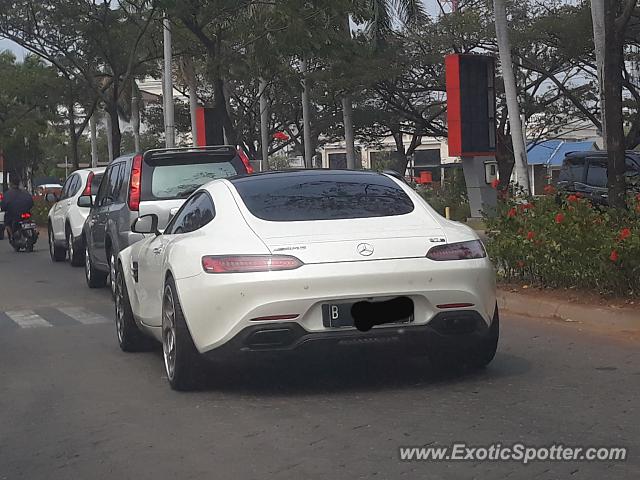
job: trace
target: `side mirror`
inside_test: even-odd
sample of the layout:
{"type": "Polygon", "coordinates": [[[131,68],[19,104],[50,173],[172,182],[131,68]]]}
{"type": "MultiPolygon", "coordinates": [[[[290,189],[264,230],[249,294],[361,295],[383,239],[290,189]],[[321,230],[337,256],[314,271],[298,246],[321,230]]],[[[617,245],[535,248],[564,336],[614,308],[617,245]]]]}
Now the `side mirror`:
{"type": "Polygon", "coordinates": [[[92,207],[93,205],[93,200],[91,196],[89,195],[83,195],[79,197],[78,196],[77,205],[80,207],[92,207]]]}
{"type": "Polygon", "coordinates": [[[155,214],[148,214],[143,216],[139,217],[133,222],[132,226],[132,230],[134,233],[147,234],[151,234],[160,235],[161,232],[158,229],[158,216],[155,214]]]}
{"type": "Polygon", "coordinates": [[[45,200],[50,203],[54,203],[58,201],[58,197],[53,193],[47,193],[45,196],[45,200]]]}

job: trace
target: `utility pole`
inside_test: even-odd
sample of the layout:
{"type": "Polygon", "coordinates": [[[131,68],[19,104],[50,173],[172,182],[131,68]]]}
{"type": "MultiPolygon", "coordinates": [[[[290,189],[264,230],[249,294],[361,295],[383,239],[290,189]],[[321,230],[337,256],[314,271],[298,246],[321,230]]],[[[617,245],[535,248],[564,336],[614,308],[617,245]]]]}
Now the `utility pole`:
{"type": "Polygon", "coordinates": [[[171,26],[167,14],[163,17],[164,43],[164,74],[163,78],[164,96],[165,143],[167,148],[171,148],[175,146],[174,104],[173,95],[172,67],[171,26]]]}
{"type": "Polygon", "coordinates": [[[605,45],[605,27],[604,23],[605,15],[605,0],[591,0],[591,8],[595,53],[597,69],[598,87],[600,106],[601,128],[601,133],[603,145],[603,149],[607,150],[606,119],[605,108],[604,81],[604,67],[605,45]]]}
{"type": "Polygon", "coordinates": [[[504,0],[494,0],[494,8],[496,33],[499,50],[499,54],[502,70],[512,141],[517,179],[519,184],[527,195],[530,193],[530,185],[527,164],[526,148],[524,144],[523,133],[517,95],[517,89],[513,69],[511,51],[505,5],[504,0]]]}
{"type": "MultiPolygon", "coordinates": [[[[346,91],[341,100],[342,106],[344,131],[345,135],[347,169],[356,169],[355,140],[353,121],[353,102],[351,94],[346,91]]],[[[351,40],[351,33],[350,16],[347,16],[345,26],[345,33],[348,40],[351,40]]]]}
{"type": "Polygon", "coordinates": [[[270,117],[267,93],[268,82],[262,77],[260,77],[259,84],[259,95],[260,117],[261,145],[262,157],[261,170],[268,170],[269,134],[269,121],[270,117]]]}
{"type": "Polygon", "coordinates": [[[305,168],[312,168],[312,161],[313,151],[311,143],[311,108],[308,89],[307,72],[307,61],[303,59],[301,63],[302,75],[302,96],[303,118],[304,157],[305,168]]]}

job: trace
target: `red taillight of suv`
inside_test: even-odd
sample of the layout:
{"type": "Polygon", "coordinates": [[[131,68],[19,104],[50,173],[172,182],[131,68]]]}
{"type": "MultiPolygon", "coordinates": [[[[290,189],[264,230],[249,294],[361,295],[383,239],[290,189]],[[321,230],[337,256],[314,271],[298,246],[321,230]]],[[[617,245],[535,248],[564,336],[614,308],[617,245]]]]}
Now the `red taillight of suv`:
{"type": "Polygon", "coordinates": [[[93,179],[95,175],[94,172],[89,172],[87,179],[86,185],[82,194],[82,196],[91,196],[92,194],[91,190],[91,186],[93,179]]]}
{"type": "Polygon", "coordinates": [[[129,186],[128,205],[131,211],[138,211],[141,197],[141,177],[143,156],[139,154],[134,157],[130,178],[129,186]]]}
{"type": "Polygon", "coordinates": [[[254,173],[254,169],[250,163],[248,156],[245,153],[241,148],[237,148],[237,153],[239,157],[243,163],[247,171],[247,174],[252,174],[254,173]]]}

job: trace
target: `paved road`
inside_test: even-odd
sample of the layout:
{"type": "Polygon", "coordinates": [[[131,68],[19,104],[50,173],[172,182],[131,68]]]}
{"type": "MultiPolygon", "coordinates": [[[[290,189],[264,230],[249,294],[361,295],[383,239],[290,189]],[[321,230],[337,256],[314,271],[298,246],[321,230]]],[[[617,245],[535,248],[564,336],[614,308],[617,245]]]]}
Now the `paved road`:
{"type": "Polygon", "coordinates": [[[243,479],[378,478],[382,479],[521,478],[640,478],[640,345],[621,338],[597,335],[569,325],[503,315],[503,334],[497,358],[486,371],[451,378],[432,371],[425,360],[385,357],[273,359],[260,365],[218,366],[211,372],[212,384],[201,392],[182,394],[170,391],[163,374],[160,353],[123,354],[115,343],[109,292],[86,289],[81,269],[50,262],[45,250],[31,254],[13,254],[5,241],[0,243],[0,378],[0,479],[243,479]],[[630,447],[629,460],[623,463],[537,463],[531,464],[479,462],[399,462],[398,446],[447,445],[458,440],[475,445],[521,442],[532,445],[609,445],[630,447]]]}

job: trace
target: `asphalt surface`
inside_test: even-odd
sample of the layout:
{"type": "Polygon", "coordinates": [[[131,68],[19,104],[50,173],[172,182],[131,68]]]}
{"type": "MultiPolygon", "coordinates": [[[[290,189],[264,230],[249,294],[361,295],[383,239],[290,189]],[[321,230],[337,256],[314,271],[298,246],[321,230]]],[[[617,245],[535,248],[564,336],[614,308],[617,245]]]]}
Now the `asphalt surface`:
{"type": "Polygon", "coordinates": [[[209,373],[211,380],[201,392],[173,393],[164,379],[160,351],[129,355],[120,351],[115,340],[111,299],[107,290],[88,290],[81,269],[50,262],[44,238],[35,254],[15,254],[4,240],[0,247],[0,479],[265,479],[322,479],[593,478],[640,478],[640,345],[626,338],[592,333],[575,325],[503,314],[501,343],[495,361],[484,371],[453,376],[434,371],[425,359],[375,355],[302,357],[266,360],[261,364],[228,364],[214,366],[209,373]],[[626,462],[536,462],[528,465],[482,461],[400,462],[399,446],[450,445],[456,441],[479,446],[521,442],[527,445],[623,446],[629,448],[626,462]]]}

